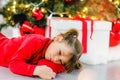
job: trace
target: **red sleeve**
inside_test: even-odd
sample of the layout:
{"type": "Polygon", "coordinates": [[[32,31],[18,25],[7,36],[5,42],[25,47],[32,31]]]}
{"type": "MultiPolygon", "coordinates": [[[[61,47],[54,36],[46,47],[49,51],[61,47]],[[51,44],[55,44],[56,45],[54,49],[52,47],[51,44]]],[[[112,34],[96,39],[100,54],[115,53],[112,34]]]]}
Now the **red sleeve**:
{"type": "Polygon", "coordinates": [[[32,76],[33,74],[34,68],[35,70],[36,65],[34,65],[26,63],[26,61],[30,59],[31,57],[37,50],[42,48],[43,46],[43,42],[41,40],[33,39],[27,39],[23,41],[23,42],[17,51],[15,57],[14,55],[10,62],[9,67],[11,71],[17,74],[25,75],[28,76],[32,76]]]}
{"type": "Polygon", "coordinates": [[[60,64],[54,63],[50,61],[45,59],[41,59],[40,61],[39,59],[38,65],[40,66],[41,65],[45,65],[51,68],[55,73],[59,73],[65,71],[65,66],[64,66],[60,64]]]}

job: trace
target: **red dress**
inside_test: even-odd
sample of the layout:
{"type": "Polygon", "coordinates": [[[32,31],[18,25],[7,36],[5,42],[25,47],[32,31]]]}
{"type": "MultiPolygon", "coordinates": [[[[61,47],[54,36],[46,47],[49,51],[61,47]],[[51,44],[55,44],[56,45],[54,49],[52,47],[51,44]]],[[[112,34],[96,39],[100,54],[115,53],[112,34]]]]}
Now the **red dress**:
{"type": "Polygon", "coordinates": [[[38,34],[33,34],[22,36],[23,37],[13,38],[9,39],[4,36],[5,35],[0,34],[0,66],[4,66],[9,67],[12,72],[23,75],[32,76],[34,69],[36,66],[36,65],[40,59],[44,58],[45,51],[48,46],[49,45],[51,40],[49,38],[45,38],[45,37],[38,34]]]}

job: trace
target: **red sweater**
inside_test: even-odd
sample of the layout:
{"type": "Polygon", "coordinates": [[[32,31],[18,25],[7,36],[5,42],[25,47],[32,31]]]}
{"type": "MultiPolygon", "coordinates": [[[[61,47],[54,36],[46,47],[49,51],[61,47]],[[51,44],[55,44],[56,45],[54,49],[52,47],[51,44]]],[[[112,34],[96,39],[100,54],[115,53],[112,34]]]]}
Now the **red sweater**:
{"type": "Polygon", "coordinates": [[[26,35],[21,37],[15,38],[13,38],[9,39],[0,34],[0,65],[3,66],[9,67],[12,72],[23,75],[32,76],[34,70],[36,66],[36,65],[40,59],[44,58],[45,51],[48,46],[50,42],[50,39],[37,34],[26,35]]]}

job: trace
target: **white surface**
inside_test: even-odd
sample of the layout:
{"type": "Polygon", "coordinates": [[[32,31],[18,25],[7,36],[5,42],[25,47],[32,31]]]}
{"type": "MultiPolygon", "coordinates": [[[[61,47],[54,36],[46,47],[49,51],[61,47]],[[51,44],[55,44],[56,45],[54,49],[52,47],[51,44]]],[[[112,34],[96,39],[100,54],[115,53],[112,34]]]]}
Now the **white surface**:
{"type": "MultiPolygon", "coordinates": [[[[120,80],[120,60],[118,61],[114,61],[107,63],[109,64],[94,65],[94,66],[83,64],[83,68],[80,70],[75,70],[71,73],[69,74],[63,73],[65,72],[57,74],[56,78],[52,80],[120,80]]],[[[9,70],[9,69],[4,67],[0,67],[0,80],[43,80],[37,77],[29,77],[15,74],[10,71],[9,70]]]]}
{"type": "Polygon", "coordinates": [[[120,60],[120,43],[119,45],[112,47],[109,48],[108,61],[111,61],[120,60]]]}

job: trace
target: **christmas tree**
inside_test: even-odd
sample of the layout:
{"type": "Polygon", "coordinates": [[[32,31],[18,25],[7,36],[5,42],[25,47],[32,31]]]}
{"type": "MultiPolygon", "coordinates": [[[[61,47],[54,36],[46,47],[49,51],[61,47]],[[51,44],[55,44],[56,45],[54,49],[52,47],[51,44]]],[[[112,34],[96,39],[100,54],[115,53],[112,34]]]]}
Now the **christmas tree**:
{"type": "Polygon", "coordinates": [[[80,13],[80,14],[88,17],[97,18],[108,21],[111,21],[117,19],[118,17],[119,12],[118,11],[116,6],[117,4],[120,4],[120,3],[119,3],[120,1],[119,2],[112,2],[112,0],[110,3],[110,0],[91,0],[88,2],[87,3],[83,9],[80,13]]]}
{"type": "Polygon", "coordinates": [[[23,22],[27,20],[31,22],[32,25],[38,25],[40,27],[45,27],[46,25],[46,20],[49,15],[53,12],[55,12],[59,14],[56,16],[66,16],[66,17],[70,16],[75,15],[80,8],[77,6],[82,5],[83,5],[83,2],[81,2],[78,0],[11,0],[9,3],[0,10],[0,14],[2,14],[3,15],[5,20],[6,20],[6,23],[5,24],[1,24],[0,28],[1,27],[2,29],[2,27],[10,25],[13,26],[18,23],[23,24],[23,22]]]}
{"type": "Polygon", "coordinates": [[[75,15],[79,15],[81,17],[88,17],[92,19],[92,18],[97,19],[107,20],[111,21],[118,18],[119,12],[118,10],[120,6],[120,0],[113,0],[115,1],[109,0],[10,0],[5,6],[0,9],[0,14],[3,15],[5,22],[5,23],[0,24],[0,29],[1,29],[6,26],[13,26],[13,27],[17,24],[21,25],[26,21],[28,21],[31,27],[32,26],[37,25],[39,27],[45,27],[46,25],[47,18],[50,14],[54,14],[54,16],[65,17],[71,18],[75,15]]]}

